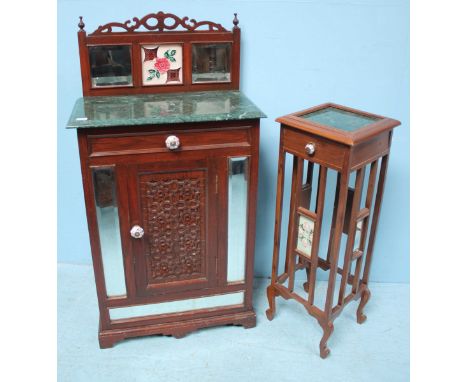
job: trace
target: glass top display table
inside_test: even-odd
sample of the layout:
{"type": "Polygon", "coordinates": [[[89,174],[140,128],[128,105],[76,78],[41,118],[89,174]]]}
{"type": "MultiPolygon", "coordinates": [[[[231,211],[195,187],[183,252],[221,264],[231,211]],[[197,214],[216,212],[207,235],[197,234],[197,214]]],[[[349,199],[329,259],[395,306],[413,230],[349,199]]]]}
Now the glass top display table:
{"type": "Polygon", "coordinates": [[[357,311],[357,323],[363,323],[366,318],[362,311],[370,296],[368,281],[383,193],[393,129],[401,123],[396,120],[329,103],[281,117],[275,121],[281,123],[273,256],[271,284],[267,289],[269,308],[266,312],[268,319],[272,320],[275,313],[275,296],[296,300],[304,306],[308,313],[317,319],[324,333],[320,343],[320,357],[325,358],[329,353],[327,342],[334,329],[333,321],[350,301],[361,299],[357,311]],[[288,229],[283,272],[279,271],[280,255],[280,243],[286,154],[291,155],[293,160],[288,229]],[[319,295],[320,290],[316,286],[317,268],[328,271],[328,285],[323,297],[319,295]],[[298,291],[294,286],[296,271],[306,269],[307,281],[298,291]],[[345,246],[340,246],[344,234],[345,246]]]}

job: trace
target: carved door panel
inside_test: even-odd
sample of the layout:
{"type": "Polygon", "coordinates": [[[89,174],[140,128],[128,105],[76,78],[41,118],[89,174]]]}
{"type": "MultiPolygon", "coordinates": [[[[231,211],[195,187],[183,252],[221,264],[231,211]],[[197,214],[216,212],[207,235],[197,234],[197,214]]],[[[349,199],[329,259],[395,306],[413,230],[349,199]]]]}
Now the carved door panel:
{"type": "Polygon", "coordinates": [[[133,226],[141,226],[145,232],[139,239],[137,232],[132,239],[132,243],[135,268],[137,294],[141,296],[205,288],[216,285],[217,236],[216,221],[217,217],[216,172],[215,166],[206,160],[198,160],[154,163],[129,166],[130,219],[133,226]]]}

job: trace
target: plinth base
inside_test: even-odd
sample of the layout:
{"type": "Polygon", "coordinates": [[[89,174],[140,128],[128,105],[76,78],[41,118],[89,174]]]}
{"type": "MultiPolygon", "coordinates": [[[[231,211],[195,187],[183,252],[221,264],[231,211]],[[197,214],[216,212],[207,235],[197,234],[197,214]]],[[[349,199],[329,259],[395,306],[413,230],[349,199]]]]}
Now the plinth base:
{"type": "Polygon", "coordinates": [[[176,338],[181,338],[189,333],[202,328],[225,325],[235,325],[242,326],[246,329],[256,327],[256,313],[252,310],[244,312],[226,314],[205,318],[191,319],[178,322],[164,323],[149,325],[136,326],[120,329],[107,329],[103,330],[100,324],[99,335],[99,342],[100,348],[112,348],[114,344],[127,338],[155,335],[170,335],[176,338]]]}

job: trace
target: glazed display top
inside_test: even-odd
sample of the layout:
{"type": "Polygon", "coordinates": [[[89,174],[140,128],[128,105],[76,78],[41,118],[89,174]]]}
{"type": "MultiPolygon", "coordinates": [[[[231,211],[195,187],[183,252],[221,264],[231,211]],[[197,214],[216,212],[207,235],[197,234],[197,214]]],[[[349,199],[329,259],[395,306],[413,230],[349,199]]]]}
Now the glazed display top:
{"type": "Polygon", "coordinates": [[[333,107],[328,107],[300,116],[304,119],[318,123],[322,125],[329,126],[346,131],[353,131],[367,125],[373,123],[383,118],[367,116],[333,107]]]}
{"type": "Polygon", "coordinates": [[[320,136],[343,144],[351,146],[367,141],[380,134],[391,130],[401,124],[397,120],[336,104],[332,103],[327,103],[304,110],[296,112],[275,119],[284,126],[297,129],[307,133],[320,136]]]}
{"type": "Polygon", "coordinates": [[[215,91],[175,93],[115,96],[84,97],[79,98],[76,102],[66,128],[97,128],[119,126],[132,126],[179,123],[239,120],[265,118],[266,115],[240,91],[215,91]]]}

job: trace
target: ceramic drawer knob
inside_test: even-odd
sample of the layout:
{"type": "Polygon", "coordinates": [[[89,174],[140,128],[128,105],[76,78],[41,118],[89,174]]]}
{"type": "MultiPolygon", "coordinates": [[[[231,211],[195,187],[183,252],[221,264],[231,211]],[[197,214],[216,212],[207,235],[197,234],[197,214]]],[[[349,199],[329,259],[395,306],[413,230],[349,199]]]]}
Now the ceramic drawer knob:
{"type": "Polygon", "coordinates": [[[137,225],[136,225],[132,227],[130,231],[130,234],[133,238],[138,239],[142,238],[144,235],[144,230],[141,226],[137,225]]]}
{"type": "Polygon", "coordinates": [[[168,136],[165,142],[166,146],[169,150],[174,150],[180,147],[180,141],[178,137],[174,135],[170,135],[172,136],[168,136]]]}
{"type": "Polygon", "coordinates": [[[313,155],[315,151],[315,145],[313,143],[309,143],[305,145],[305,150],[308,155],[313,155]]]}

